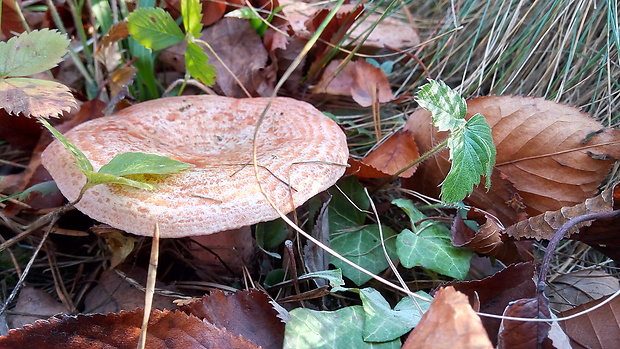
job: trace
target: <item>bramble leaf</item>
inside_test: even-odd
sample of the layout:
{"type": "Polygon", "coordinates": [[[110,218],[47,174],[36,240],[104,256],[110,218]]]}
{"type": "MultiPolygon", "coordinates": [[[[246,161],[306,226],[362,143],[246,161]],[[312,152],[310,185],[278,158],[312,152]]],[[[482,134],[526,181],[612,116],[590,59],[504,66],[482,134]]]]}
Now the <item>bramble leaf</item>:
{"type": "Polygon", "coordinates": [[[23,33],[18,36],[13,37],[6,42],[0,42],[0,79],[9,76],[15,77],[31,75],[48,70],[56,66],[60,62],[67,51],[69,41],[66,36],[54,30],[44,29],[33,31],[29,33],[23,33]]]}
{"type": "Polygon", "coordinates": [[[451,203],[460,201],[473,191],[473,187],[479,183],[481,174],[486,177],[486,189],[490,188],[490,181],[491,175],[496,159],[496,149],[494,145],[491,133],[491,129],[482,115],[476,114],[466,123],[465,127],[451,134],[448,139],[448,146],[450,149],[450,156],[452,163],[450,171],[441,185],[441,197],[443,201],[451,203]]]}
{"type": "Polygon", "coordinates": [[[186,68],[190,75],[204,84],[211,87],[215,82],[217,74],[214,66],[208,63],[209,58],[196,43],[188,42],[188,44],[185,55],[186,68]]]}
{"type": "Polygon", "coordinates": [[[202,18],[202,6],[199,0],[181,0],[181,9],[183,20],[183,22],[186,33],[190,33],[195,39],[200,37],[203,26],[201,22],[202,18]]]}
{"type": "Polygon", "coordinates": [[[136,174],[167,174],[176,173],[191,167],[192,165],[163,156],[138,152],[126,152],[115,156],[110,162],[104,165],[99,169],[98,173],[114,175],[115,176],[124,176],[136,174]]]}
{"type": "Polygon", "coordinates": [[[461,127],[466,123],[465,119],[466,111],[466,104],[465,100],[442,81],[429,80],[429,83],[421,87],[417,97],[418,104],[432,113],[432,121],[434,126],[438,127],[439,131],[454,131],[461,127]]]}
{"type": "Polygon", "coordinates": [[[139,43],[148,48],[154,50],[160,50],[178,43],[184,40],[185,36],[173,19],[170,14],[159,8],[142,8],[131,13],[128,18],[128,28],[130,33],[139,43]]]}

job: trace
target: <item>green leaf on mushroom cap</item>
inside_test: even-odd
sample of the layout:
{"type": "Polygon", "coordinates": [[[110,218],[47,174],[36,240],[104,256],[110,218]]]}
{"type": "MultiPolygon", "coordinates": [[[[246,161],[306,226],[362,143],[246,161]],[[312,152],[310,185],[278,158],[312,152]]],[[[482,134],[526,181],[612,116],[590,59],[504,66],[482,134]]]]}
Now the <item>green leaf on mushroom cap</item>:
{"type": "Polygon", "coordinates": [[[108,174],[118,176],[124,176],[136,174],[167,174],[176,173],[192,166],[192,165],[167,157],[154,154],[149,154],[138,152],[128,152],[116,155],[108,164],[102,166],[98,172],[104,174],[108,174]]]}

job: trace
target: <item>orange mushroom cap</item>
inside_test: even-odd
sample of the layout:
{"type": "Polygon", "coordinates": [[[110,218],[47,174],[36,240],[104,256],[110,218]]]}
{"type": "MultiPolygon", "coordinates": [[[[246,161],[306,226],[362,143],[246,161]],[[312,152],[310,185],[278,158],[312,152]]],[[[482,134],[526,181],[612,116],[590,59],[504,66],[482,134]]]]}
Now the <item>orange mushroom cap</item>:
{"type": "MultiPolygon", "coordinates": [[[[141,152],[165,156],[194,165],[191,169],[168,175],[142,175],[159,187],[153,192],[116,184],[101,184],[90,188],[76,207],[91,218],[134,234],[151,236],[157,220],[162,238],[206,235],[274,219],[280,216],[260,191],[253,165],[253,138],[259,116],[269,101],[268,98],[237,99],[216,96],[184,96],[159,99],[134,105],[113,115],[93,120],[80,125],[65,134],[90,160],[96,171],[116,155],[125,152],[141,152]]],[[[257,133],[257,153],[258,177],[266,193],[282,212],[289,213],[315,195],[331,186],[343,175],[348,157],[346,137],[337,124],[308,103],[280,97],[273,100],[257,133]]],[[[53,177],[64,196],[71,200],[76,199],[87,178],[78,170],[72,157],[58,141],[54,141],[42,154],[42,163],[53,177]]]]}

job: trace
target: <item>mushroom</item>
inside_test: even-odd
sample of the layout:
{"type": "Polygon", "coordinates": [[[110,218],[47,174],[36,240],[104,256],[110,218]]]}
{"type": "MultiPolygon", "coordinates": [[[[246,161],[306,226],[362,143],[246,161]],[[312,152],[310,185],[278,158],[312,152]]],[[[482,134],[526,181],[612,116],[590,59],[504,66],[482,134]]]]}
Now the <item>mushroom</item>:
{"type": "MultiPolygon", "coordinates": [[[[253,166],[253,140],[259,117],[269,102],[269,98],[236,99],[217,96],[182,96],[157,99],[132,106],[113,115],[100,118],[81,124],[65,134],[91,161],[95,171],[108,162],[117,154],[127,152],[142,152],[165,156],[194,165],[190,169],[170,175],[141,175],[145,179],[158,186],[156,191],[146,191],[116,184],[105,184],[94,186],[87,191],[75,208],[96,220],[137,235],[152,236],[156,220],[162,238],[201,236],[238,228],[278,218],[279,214],[265,198],[267,194],[281,212],[289,213],[315,195],[331,186],[343,175],[348,157],[346,137],[337,124],[308,103],[281,97],[273,99],[256,134],[257,174],[253,166]],[[257,177],[264,189],[265,195],[260,190],[257,177]]],[[[70,200],[76,199],[87,178],[76,167],[72,157],[59,142],[55,141],[42,153],[42,163],[52,176],[63,195],[70,200]]]]}

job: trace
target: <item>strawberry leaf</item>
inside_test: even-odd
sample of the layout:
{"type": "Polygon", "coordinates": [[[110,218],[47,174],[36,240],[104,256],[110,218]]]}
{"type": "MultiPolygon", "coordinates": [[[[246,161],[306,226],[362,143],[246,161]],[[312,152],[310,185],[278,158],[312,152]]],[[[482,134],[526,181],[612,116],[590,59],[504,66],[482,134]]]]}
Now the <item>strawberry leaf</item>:
{"type": "Polygon", "coordinates": [[[200,37],[203,26],[201,22],[202,16],[202,6],[199,0],[181,0],[181,10],[183,19],[183,23],[186,33],[191,34],[195,39],[200,37]]]}
{"type": "Polygon", "coordinates": [[[0,79],[9,76],[15,77],[31,75],[48,70],[54,67],[62,60],[62,56],[66,53],[69,42],[66,36],[54,30],[44,29],[20,34],[19,36],[13,37],[6,42],[0,42],[0,79]]]}
{"type": "Polygon", "coordinates": [[[142,8],[131,13],[128,18],[128,28],[130,33],[139,43],[148,48],[154,50],[160,50],[178,43],[184,40],[185,36],[169,13],[160,8],[142,8]]]}
{"type": "Polygon", "coordinates": [[[216,71],[213,65],[208,64],[209,57],[203,52],[199,46],[192,42],[188,42],[185,56],[186,68],[190,75],[204,84],[211,87],[215,82],[215,79],[217,75],[216,71]]]}

